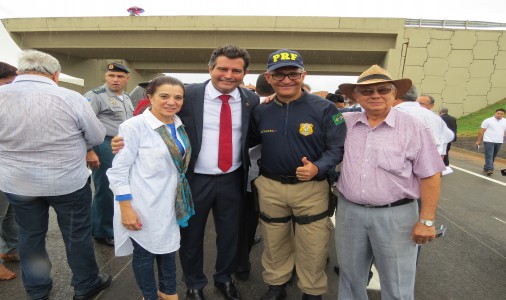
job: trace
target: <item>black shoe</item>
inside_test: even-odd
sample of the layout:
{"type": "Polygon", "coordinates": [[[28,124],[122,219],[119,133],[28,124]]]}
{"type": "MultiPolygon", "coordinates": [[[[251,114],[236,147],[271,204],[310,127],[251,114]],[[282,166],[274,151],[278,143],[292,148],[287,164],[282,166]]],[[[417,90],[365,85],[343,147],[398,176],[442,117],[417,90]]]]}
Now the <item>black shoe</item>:
{"type": "Polygon", "coordinates": [[[96,237],[94,238],[96,242],[102,244],[112,247],[114,247],[114,238],[112,237],[107,237],[103,238],[99,237],[96,237]]]}
{"type": "Polygon", "coordinates": [[[316,295],[311,295],[304,293],[302,297],[302,300],[321,300],[322,298],[322,296],[321,295],[315,296],[316,295]]]}
{"type": "Polygon", "coordinates": [[[241,299],[233,280],[231,280],[231,281],[223,283],[217,282],[214,283],[215,287],[217,287],[223,295],[225,299],[230,300],[237,300],[241,299]]]}
{"type": "Polygon", "coordinates": [[[186,299],[189,300],[204,300],[204,296],[203,291],[202,289],[188,289],[186,295],[186,299]]]}
{"type": "Polygon", "coordinates": [[[91,299],[92,297],[108,287],[112,281],[112,279],[111,275],[107,274],[99,274],[98,276],[99,282],[97,286],[86,293],[81,295],[78,295],[74,294],[73,299],[74,300],[82,300],[91,299]]]}
{"type": "Polygon", "coordinates": [[[280,300],[286,298],[287,295],[285,285],[269,285],[269,289],[268,290],[260,299],[261,300],[280,300]]]}

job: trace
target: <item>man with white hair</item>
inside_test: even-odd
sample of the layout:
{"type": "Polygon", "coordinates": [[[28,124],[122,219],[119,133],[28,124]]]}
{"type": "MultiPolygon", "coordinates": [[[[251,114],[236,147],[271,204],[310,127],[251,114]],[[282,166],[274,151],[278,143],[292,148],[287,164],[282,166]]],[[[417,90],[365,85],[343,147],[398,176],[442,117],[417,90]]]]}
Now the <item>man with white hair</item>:
{"type": "Polygon", "coordinates": [[[0,190],[4,191],[15,212],[15,217],[19,227],[19,250],[24,288],[31,299],[48,299],[52,285],[51,272],[51,264],[45,245],[46,234],[48,229],[49,206],[55,210],[66,248],[67,260],[73,274],[71,284],[74,288],[74,300],[88,299],[108,286],[112,280],[109,274],[100,274],[95,257],[91,234],[90,210],[91,206],[91,191],[85,157],[87,148],[101,143],[105,135],[105,128],[96,117],[88,101],[80,94],[57,85],[61,69],[59,62],[53,57],[45,53],[33,50],[22,51],[18,61],[19,75],[11,84],[0,87],[0,176],[0,190]]]}

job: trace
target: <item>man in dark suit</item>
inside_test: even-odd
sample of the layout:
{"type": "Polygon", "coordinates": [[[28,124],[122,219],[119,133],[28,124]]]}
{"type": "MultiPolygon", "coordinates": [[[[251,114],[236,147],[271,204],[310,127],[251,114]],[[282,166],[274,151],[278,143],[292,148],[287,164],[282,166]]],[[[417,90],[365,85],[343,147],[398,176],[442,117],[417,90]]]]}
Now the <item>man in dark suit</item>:
{"type": "Polygon", "coordinates": [[[214,275],[214,284],[223,294],[226,299],[241,299],[230,276],[237,268],[237,260],[240,212],[244,201],[245,183],[247,179],[249,164],[249,158],[246,138],[252,109],[258,105],[259,97],[252,92],[239,86],[247,72],[249,61],[249,55],[245,49],[230,45],[226,45],[215,50],[211,56],[209,64],[210,81],[187,86],[184,105],[178,115],[183,121],[193,149],[187,175],[190,183],[196,213],[189,221],[189,227],[181,229],[181,248],[179,252],[184,274],[183,278],[188,288],[187,299],[203,299],[203,289],[207,283],[207,279],[203,272],[203,241],[206,222],[210,211],[212,210],[217,235],[216,240],[217,249],[216,268],[214,275]],[[221,166],[220,147],[221,132],[220,125],[223,121],[221,113],[222,105],[221,95],[228,95],[231,113],[232,149],[231,160],[226,167],[221,166]]]}
{"type": "MultiPolygon", "coordinates": [[[[448,115],[448,109],[443,107],[439,110],[439,114],[449,129],[453,132],[455,136],[452,142],[455,142],[457,138],[457,123],[456,119],[452,116],[448,115]]],[[[451,142],[447,144],[446,154],[443,160],[445,166],[449,166],[449,153],[451,146],[451,142]]]]}
{"type": "MultiPolygon", "coordinates": [[[[246,183],[250,162],[246,139],[248,131],[251,112],[259,103],[259,97],[250,90],[239,87],[248,69],[250,57],[246,50],[234,45],[225,45],[214,50],[209,61],[209,71],[211,79],[203,83],[187,85],[185,93],[185,100],[181,110],[178,114],[184,125],[192,146],[192,154],[186,175],[191,188],[196,214],[190,218],[188,227],[181,229],[181,247],[179,252],[183,273],[183,279],[187,286],[186,299],[204,299],[203,290],[208,281],[203,271],[203,263],[204,257],[203,242],[206,224],[209,213],[212,209],[215,226],[217,251],[214,278],[214,284],[221,292],[226,300],[241,299],[230,275],[236,271],[238,264],[239,233],[241,226],[246,183]]],[[[122,139],[116,136],[112,141],[113,152],[119,151],[123,145],[122,139]]]]}

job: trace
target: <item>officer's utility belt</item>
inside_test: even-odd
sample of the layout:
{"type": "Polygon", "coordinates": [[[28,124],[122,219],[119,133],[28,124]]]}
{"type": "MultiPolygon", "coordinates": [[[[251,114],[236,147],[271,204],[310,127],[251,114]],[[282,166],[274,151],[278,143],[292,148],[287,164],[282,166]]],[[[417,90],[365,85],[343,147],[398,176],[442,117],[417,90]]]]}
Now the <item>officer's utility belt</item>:
{"type": "MultiPolygon", "coordinates": [[[[260,170],[260,175],[272,180],[277,181],[283,184],[295,184],[304,182],[308,182],[306,181],[301,181],[295,176],[285,175],[281,175],[271,174],[266,172],[262,170],[260,170]]],[[[314,179],[315,177],[314,178],[310,180],[310,181],[314,180],[315,181],[319,181],[321,180],[314,179]]]]}
{"type": "Polygon", "coordinates": [[[351,203],[362,206],[368,208],[386,208],[399,206],[411,203],[415,200],[413,199],[408,198],[404,198],[388,204],[375,206],[373,205],[366,204],[362,204],[351,202],[351,203]]]}
{"type": "Polygon", "coordinates": [[[329,216],[329,212],[327,211],[324,212],[317,215],[309,216],[289,216],[285,217],[273,218],[261,211],[260,210],[259,218],[264,221],[268,223],[286,223],[291,220],[299,224],[309,224],[313,222],[315,222],[329,216]]]}

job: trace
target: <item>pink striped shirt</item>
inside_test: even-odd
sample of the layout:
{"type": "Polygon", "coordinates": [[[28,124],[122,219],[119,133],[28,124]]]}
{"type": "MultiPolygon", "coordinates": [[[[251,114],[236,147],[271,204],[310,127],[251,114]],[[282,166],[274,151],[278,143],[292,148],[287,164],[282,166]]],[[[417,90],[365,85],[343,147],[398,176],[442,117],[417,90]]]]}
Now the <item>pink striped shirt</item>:
{"type": "Polygon", "coordinates": [[[374,128],[370,127],[365,112],[353,112],[343,114],[347,124],[347,134],[345,144],[345,150],[339,183],[339,190],[349,201],[360,204],[383,205],[391,203],[404,198],[420,199],[419,178],[429,177],[445,169],[444,165],[438,152],[430,130],[427,126],[415,118],[401,111],[391,109],[386,118],[374,128]]]}

